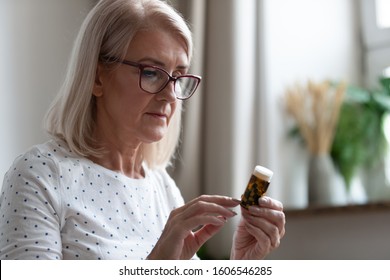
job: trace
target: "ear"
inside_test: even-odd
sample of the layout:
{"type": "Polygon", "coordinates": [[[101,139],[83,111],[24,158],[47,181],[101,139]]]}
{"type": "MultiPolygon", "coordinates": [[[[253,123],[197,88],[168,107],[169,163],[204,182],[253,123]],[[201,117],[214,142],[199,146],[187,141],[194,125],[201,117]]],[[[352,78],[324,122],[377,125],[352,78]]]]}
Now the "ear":
{"type": "Polygon", "coordinates": [[[97,67],[95,76],[95,80],[92,93],[94,96],[98,97],[103,95],[103,80],[104,70],[104,66],[99,63],[97,67]]]}

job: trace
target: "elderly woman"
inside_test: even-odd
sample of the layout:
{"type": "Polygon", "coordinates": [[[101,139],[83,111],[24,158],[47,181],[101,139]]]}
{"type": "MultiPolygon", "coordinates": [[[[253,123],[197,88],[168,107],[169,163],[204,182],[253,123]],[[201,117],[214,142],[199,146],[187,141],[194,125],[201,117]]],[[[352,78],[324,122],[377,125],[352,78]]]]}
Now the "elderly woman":
{"type": "MultiPolygon", "coordinates": [[[[195,92],[201,80],[199,76],[188,74],[192,51],[191,33],[185,22],[173,8],[160,0],[101,0],[89,13],[76,40],[67,75],[59,95],[47,114],[46,125],[52,139],[47,142],[33,147],[23,155],[17,158],[4,179],[0,203],[0,259],[197,259],[196,252],[206,241],[220,230],[228,219],[237,214],[230,209],[240,205],[238,200],[223,196],[201,196],[185,204],[178,188],[165,170],[175,150],[180,130],[181,103],[195,92]]],[[[280,239],[284,234],[284,216],[281,203],[269,198],[261,198],[258,205],[242,212],[242,217],[234,235],[231,253],[232,259],[261,259],[279,245],[280,239]]]]}

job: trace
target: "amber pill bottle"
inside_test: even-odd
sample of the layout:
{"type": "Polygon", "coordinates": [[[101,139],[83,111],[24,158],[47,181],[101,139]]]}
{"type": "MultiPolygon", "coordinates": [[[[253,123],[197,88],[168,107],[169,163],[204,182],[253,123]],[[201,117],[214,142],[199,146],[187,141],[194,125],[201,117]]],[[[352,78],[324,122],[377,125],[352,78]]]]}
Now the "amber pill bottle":
{"type": "Polygon", "coordinates": [[[262,166],[258,165],[254,169],[251,176],[245,191],[241,197],[241,204],[244,208],[248,209],[248,207],[254,205],[258,205],[258,200],[267,190],[269,186],[273,173],[272,171],[262,166]]]}

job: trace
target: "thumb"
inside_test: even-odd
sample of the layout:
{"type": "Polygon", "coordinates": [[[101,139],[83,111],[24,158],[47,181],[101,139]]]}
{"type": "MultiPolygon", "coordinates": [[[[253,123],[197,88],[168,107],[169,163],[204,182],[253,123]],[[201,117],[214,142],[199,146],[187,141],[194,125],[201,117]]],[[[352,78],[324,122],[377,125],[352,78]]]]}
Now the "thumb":
{"type": "MultiPolygon", "coordinates": [[[[202,227],[194,233],[194,237],[196,238],[197,242],[198,245],[201,246],[208,240],[221,230],[224,225],[217,225],[207,224],[202,227]]],[[[222,219],[226,221],[226,218],[222,217],[219,217],[222,219]]]]}

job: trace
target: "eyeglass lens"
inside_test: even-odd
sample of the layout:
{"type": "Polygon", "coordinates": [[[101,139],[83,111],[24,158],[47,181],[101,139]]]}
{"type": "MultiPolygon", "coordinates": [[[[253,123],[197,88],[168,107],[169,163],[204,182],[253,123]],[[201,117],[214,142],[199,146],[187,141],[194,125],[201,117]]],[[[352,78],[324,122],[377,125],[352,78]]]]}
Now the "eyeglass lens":
{"type": "MultiPolygon", "coordinates": [[[[167,85],[170,80],[169,76],[165,72],[155,68],[151,67],[145,67],[141,70],[140,77],[140,85],[142,89],[150,93],[155,93],[159,92],[167,85]]],[[[186,98],[192,95],[197,86],[198,82],[199,82],[196,78],[188,76],[184,76],[178,78],[175,82],[175,88],[174,86],[175,93],[178,98],[186,98]]]]}

